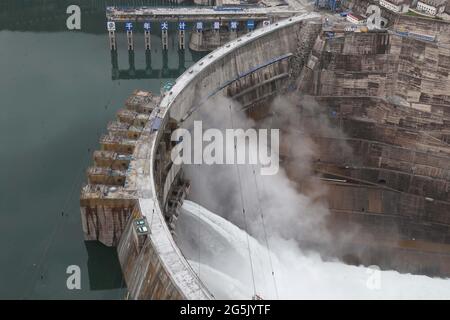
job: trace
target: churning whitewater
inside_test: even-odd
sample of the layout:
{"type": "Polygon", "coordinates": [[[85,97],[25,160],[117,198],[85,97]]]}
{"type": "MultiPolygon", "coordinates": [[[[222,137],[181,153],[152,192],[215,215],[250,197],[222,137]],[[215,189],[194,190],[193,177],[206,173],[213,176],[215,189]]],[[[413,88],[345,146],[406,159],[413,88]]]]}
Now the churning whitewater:
{"type": "Polygon", "coordinates": [[[418,275],[402,274],[395,271],[380,271],[370,268],[347,265],[340,262],[324,262],[318,255],[302,253],[295,241],[289,241],[273,235],[269,238],[270,251],[257,240],[235,225],[194,202],[186,200],[181,209],[181,213],[177,222],[177,243],[199,277],[217,299],[251,299],[255,294],[265,299],[366,299],[450,299],[450,281],[418,275]]]}

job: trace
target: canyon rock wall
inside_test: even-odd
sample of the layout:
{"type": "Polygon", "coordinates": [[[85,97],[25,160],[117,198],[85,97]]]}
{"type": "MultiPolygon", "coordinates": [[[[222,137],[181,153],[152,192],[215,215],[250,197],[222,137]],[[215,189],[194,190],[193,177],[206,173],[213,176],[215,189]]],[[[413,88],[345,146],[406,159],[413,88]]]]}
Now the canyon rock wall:
{"type": "MultiPolygon", "coordinates": [[[[357,236],[360,248],[350,245],[344,251],[354,253],[355,263],[376,264],[402,271],[438,275],[450,275],[450,249],[450,148],[448,143],[450,130],[450,95],[449,68],[450,48],[439,42],[423,41],[386,32],[370,32],[366,33],[350,33],[332,38],[318,37],[312,53],[297,82],[299,92],[315,96],[315,100],[324,108],[332,125],[344,132],[342,137],[325,136],[321,133],[314,137],[320,151],[314,163],[315,170],[323,175],[347,182],[329,182],[329,204],[333,214],[329,222],[337,228],[348,228],[356,222],[365,229],[357,236]],[[342,143],[349,147],[349,153],[342,150],[342,143]]],[[[302,126],[308,127],[308,118],[302,126]]]]}

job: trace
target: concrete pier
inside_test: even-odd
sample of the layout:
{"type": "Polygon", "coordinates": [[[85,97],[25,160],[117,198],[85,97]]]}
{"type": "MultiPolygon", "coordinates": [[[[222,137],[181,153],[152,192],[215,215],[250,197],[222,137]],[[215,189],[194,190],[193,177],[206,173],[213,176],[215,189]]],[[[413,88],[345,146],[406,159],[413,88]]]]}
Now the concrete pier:
{"type": "Polygon", "coordinates": [[[214,28],[213,33],[213,37],[212,41],[214,45],[220,46],[220,25],[219,28],[214,28]]]}
{"type": "Polygon", "coordinates": [[[109,36],[110,50],[112,51],[116,51],[117,49],[116,39],[115,32],[116,31],[113,30],[109,31],[109,36]]]}
{"type": "Polygon", "coordinates": [[[178,46],[179,50],[184,50],[185,48],[185,30],[179,30],[178,33],[178,46]]]}
{"type": "Polygon", "coordinates": [[[168,54],[167,50],[166,50],[162,52],[162,63],[161,76],[163,77],[167,77],[167,75],[170,71],[169,72],[168,61],[168,54]]]}
{"type": "Polygon", "coordinates": [[[125,79],[163,79],[167,78],[174,79],[185,69],[185,58],[184,50],[178,50],[178,65],[173,66],[169,66],[169,62],[167,58],[167,50],[163,50],[163,65],[159,68],[154,68],[152,65],[152,54],[150,50],[145,50],[145,67],[140,68],[136,68],[134,63],[135,51],[128,51],[128,65],[123,68],[119,68],[117,51],[111,51],[112,80],[125,79]]]}
{"type": "Polygon", "coordinates": [[[203,30],[201,29],[196,29],[197,37],[196,36],[199,47],[200,46],[202,46],[203,42],[203,30]]]}
{"type": "Polygon", "coordinates": [[[149,30],[145,30],[144,33],[144,38],[145,50],[151,50],[151,34],[149,30]]]}
{"type": "Polygon", "coordinates": [[[230,41],[236,39],[237,37],[237,31],[235,30],[231,30],[229,34],[229,39],[230,41]]]}
{"type": "Polygon", "coordinates": [[[185,50],[180,50],[178,54],[178,70],[180,71],[184,71],[186,69],[185,64],[185,50]]]}
{"type": "Polygon", "coordinates": [[[131,30],[127,30],[126,34],[127,40],[127,46],[129,51],[133,51],[134,50],[134,46],[133,31],[131,30]]]}
{"type": "Polygon", "coordinates": [[[111,53],[111,74],[113,79],[114,79],[119,76],[119,70],[118,57],[117,50],[111,50],[110,55],[111,53]]]}
{"type": "Polygon", "coordinates": [[[148,76],[149,75],[152,73],[152,61],[151,54],[150,50],[146,50],[145,55],[145,61],[146,65],[145,72],[148,76]]]}
{"type": "Polygon", "coordinates": [[[163,29],[162,31],[161,29],[161,36],[162,46],[162,50],[168,50],[168,31],[167,29],[163,29]]]}
{"type": "Polygon", "coordinates": [[[135,57],[134,50],[130,50],[129,52],[128,50],[129,69],[129,74],[132,76],[134,76],[136,72],[135,63],[135,57]]]}

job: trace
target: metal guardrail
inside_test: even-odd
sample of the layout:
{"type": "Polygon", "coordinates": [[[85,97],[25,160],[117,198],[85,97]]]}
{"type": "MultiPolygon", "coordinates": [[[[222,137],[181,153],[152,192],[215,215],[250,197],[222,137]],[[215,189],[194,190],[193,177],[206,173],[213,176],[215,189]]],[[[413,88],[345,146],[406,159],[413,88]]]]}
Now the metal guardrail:
{"type": "Polygon", "coordinates": [[[413,32],[406,31],[402,31],[390,30],[388,32],[392,34],[397,35],[403,37],[413,38],[413,39],[426,41],[431,42],[436,42],[436,36],[430,35],[425,35],[413,32]]]}

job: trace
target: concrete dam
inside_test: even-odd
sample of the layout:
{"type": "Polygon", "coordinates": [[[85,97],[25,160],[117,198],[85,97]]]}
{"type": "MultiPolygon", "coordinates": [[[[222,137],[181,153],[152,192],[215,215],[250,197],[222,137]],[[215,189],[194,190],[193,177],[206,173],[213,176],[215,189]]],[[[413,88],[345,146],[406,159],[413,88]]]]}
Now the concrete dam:
{"type": "MultiPolygon", "coordinates": [[[[433,286],[444,282],[429,276],[448,277],[450,273],[449,131],[450,51],[443,44],[405,37],[385,31],[363,32],[340,32],[329,38],[317,13],[295,16],[255,30],[220,47],[186,70],[171,88],[159,95],[137,89],[117,114],[117,119],[108,125],[108,133],[100,139],[100,150],[94,152],[94,163],[87,171],[88,181],[81,191],[80,206],[85,239],[116,247],[130,299],[150,299],[277,298],[308,297],[306,292],[283,289],[289,280],[298,288],[304,287],[308,277],[298,280],[282,278],[281,274],[292,275],[305,272],[294,268],[284,272],[285,265],[291,263],[296,267],[306,266],[328,272],[333,265],[345,274],[362,266],[378,265],[389,279],[404,281],[407,273],[428,292],[433,292],[433,286]],[[201,203],[203,191],[198,179],[203,169],[172,163],[170,152],[177,142],[171,140],[172,132],[178,128],[191,128],[195,119],[209,113],[222,115],[222,110],[212,108],[222,108],[236,120],[244,115],[253,127],[280,129],[280,164],[283,175],[282,180],[267,180],[266,185],[288,191],[275,194],[261,188],[259,196],[252,196],[252,187],[239,192],[251,221],[256,221],[250,210],[263,203],[261,210],[271,210],[277,214],[265,214],[268,230],[280,232],[280,238],[269,237],[271,248],[252,224],[247,228],[231,214],[220,218],[185,197],[201,203]],[[218,247],[229,255],[241,252],[236,262],[246,254],[243,242],[247,241],[250,260],[240,265],[247,270],[245,274],[234,277],[216,261],[209,261],[218,247]],[[290,259],[276,254],[280,247],[320,254],[320,265],[312,264],[303,256],[290,259]],[[200,259],[195,256],[199,248],[209,254],[200,259]],[[293,248],[285,243],[287,238],[298,244],[293,248]],[[229,283],[227,288],[221,288],[220,283],[229,283]],[[194,230],[197,222],[201,230],[194,230]],[[232,110],[231,103],[239,107],[232,110]]],[[[204,205],[211,210],[232,211],[225,205],[215,206],[216,198],[209,197],[204,205]]],[[[205,186],[214,194],[220,194],[213,184],[205,186]]],[[[238,175],[245,187],[245,171],[238,175]]],[[[231,182],[228,188],[237,189],[231,182]]]]}

